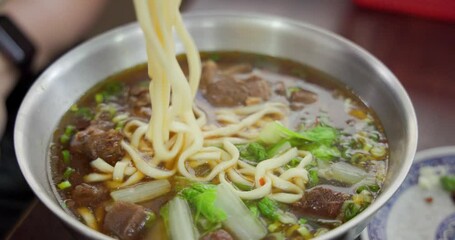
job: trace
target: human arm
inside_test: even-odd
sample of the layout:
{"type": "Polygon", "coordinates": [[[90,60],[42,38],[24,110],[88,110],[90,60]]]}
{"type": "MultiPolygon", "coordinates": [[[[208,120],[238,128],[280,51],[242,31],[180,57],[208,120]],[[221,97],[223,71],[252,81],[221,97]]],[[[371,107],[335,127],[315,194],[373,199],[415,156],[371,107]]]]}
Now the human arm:
{"type": "MultiPolygon", "coordinates": [[[[39,1],[33,0],[9,0],[0,9],[1,14],[7,15],[28,38],[36,48],[35,56],[32,62],[31,70],[36,73],[44,67],[59,53],[73,44],[82,39],[96,20],[108,0],[43,0],[39,1]]],[[[4,105],[5,100],[14,86],[20,74],[15,67],[2,56],[0,54],[0,137],[6,120],[6,113],[4,105]]]]}

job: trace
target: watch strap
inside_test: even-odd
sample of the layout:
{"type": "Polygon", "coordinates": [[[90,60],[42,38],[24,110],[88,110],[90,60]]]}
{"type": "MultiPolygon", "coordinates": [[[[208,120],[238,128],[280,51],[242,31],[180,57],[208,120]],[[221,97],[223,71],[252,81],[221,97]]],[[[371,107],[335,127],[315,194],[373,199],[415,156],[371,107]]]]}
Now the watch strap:
{"type": "Polygon", "coordinates": [[[26,36],[8,17],[4,15],[0,15],[0,49],[1,53],[19,69],[21,73],[25,73],[29,71],[32,60],[35,52],[35,48],[31,42],[26,36]]]}

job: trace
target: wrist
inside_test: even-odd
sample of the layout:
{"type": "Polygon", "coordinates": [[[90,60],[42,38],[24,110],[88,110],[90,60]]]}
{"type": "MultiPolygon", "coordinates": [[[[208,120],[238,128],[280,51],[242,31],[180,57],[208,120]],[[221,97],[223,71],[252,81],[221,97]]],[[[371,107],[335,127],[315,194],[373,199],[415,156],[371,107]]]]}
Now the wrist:
{"type": "Polygon", "coordinates": [[[7,97],[15,85],[17,81],[19,76],[19,72],[17,68],[2,54],[0,54],[0,102],[3,102],[7,97]]]}

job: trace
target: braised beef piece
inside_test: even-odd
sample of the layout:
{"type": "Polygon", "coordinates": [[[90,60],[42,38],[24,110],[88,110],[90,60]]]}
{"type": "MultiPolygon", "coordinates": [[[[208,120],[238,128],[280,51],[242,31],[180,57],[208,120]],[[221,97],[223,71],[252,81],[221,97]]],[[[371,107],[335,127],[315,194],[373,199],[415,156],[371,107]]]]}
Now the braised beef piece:
{"type": "Polygon", "coordinates": [[[118,201],[113,203],[112,205],[106,208],[106,214],[104,220],[104,226],[103,224],[105,230],[123,240],[129,240],[138,239],[145,225],[147,218],[146,209],[142,206],[131,203],[118,201]]]}
{"type": "Polygon", "coordinates": [[[201,240],[233,240],[234,238],[226,231],[222,229],[219,229],[215,231],[207,234],[202,237],[201,240]]]}
{"type": "Polygon", "coordinates": [[[333,190],[321,187],[317,187],[308,191],[306,191],[301,200],[300,200],[292,205],[292,210],[299,215],[303,214],[317,217],[326,218],[336,218],[340,213],[344,201],[350,198],[350,195],[345,193],[333,191],[333,190]]]}
{"type": "Polygon", "coordinates": [[[246,86],[248,90],[248,96],[253,97],[258,97],[263,99],[264,100],[268,100],[270,96],[270,88],[268,83],[260,77],[254,75],[249,78],[243,81],[243,82],[246,86]]]}
{"type": "Polygon", "coordinates": [[[109,199],[109,192],[107,188],[103,185],[99,184],[93,185],[83,183],[79,185],[78,185],[72,190],[71,194],[72,198],[77,206],[95,206],[99,203],[109,199]]]}
{"type": "Polygon", "coordinates": [[[298,102],[302,103],[309,104],[316,102],[318,100],[318,96],[316,93],[303,89],[299,89],[299,90],[292,92],[290,98],[288,99],[292,102],[298,102]]]}
{"type": "Polygon", "coordinates": [[[216,63],[212,61],[206,61],[203,65],[200,87],[201,91],[205,97],[212,105],[220,107],[230,107],[234,106],[245,105],[245,101],[250,97],[256,97],[266,101],[270,96],[270,88],[267,82],[258,76],[253,75],[245,79],[238,79],[235,74],[251,73],[252,69],[251,65],[247,64],[241,64],[232,66],[223,70],[219,69],[216,63]]]}
{"type": "Polygon", "coordinates": [[[106,131],[99,128],[99,127],[95,125],[89,127],[86,129],[75,134],[71,141],[70,145],[70,149],[73,153],[77,153],[82,154],[86,156],[91,160],[98,158],[98,157],[113,165],[124,156],[124,151],[120,143],[123,137],[120,133],[112,129],[106,131]]]}
{"type": "Polygon", "coordinates": [[[208,101],[213,105],[221,107],[225,107],[236,106],[242,105],[248,97],[248,89],[246,85],[241,83],[235,79],[228,76],[224,76],[215,83],[208,84],[205,96],[208,101]]]}

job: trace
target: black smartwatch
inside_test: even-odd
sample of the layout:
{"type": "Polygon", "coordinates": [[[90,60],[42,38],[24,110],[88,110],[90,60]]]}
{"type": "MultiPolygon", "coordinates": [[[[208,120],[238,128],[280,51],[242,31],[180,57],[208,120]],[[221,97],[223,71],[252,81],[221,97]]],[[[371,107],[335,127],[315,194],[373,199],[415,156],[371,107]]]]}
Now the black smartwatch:
{"type": "Polygon", "coordinates": [[[35,49],[32,43],[26,36],[8,17],[4,15],[0,15],[0,51],[13,65],[17,67],[21,74],[26,74],[30,73],[30,69],[33,58],[35,53],[35,49]]]}

